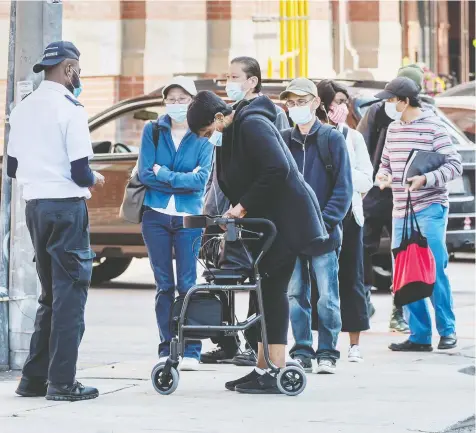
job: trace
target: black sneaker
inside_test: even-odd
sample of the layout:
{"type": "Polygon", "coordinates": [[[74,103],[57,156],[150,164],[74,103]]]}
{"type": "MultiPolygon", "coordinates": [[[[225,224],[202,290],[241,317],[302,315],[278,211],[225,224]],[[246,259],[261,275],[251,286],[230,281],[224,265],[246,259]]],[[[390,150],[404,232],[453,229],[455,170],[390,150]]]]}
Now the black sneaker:
{"type": "Polygon", "coordinates": [[[412,352],[431,352],[433,349],[431,345],[432,344],[421,344],[412,342],[409,340],[407,340],[401,343],[393,343],[389,345],[389,349],[393,351],[412,352]]]}
{"type": "Polygon", "coordinates": [[[232,362],[233,357],[235,354],[230,355],[223,349],[217,346],[217,348],[205,353],[201,353],[200,362],[204,364],[214,364],[226,362],[232,362]]]}
{"type": "Polygon", "coordinates": [[[225,388],[231,391],[235,391],[235,386],[240,385],[257,379],[260,375],[253,368],[252,372],[245,376],[239,379],[232,381],[226,382],[225,384],[225,388]]]}
{"type": "Polygon", "coordinates": [[[39,378],[29,378],[24,375],[21,379],[19,384],[15,392],[18,395],[24,397],[44,397],[47,393],[47,380],[39,378]]]}
{"type": "Polygon", "coordinates": [[[277,379],[267,372],[263,375],[259,375],[257,372],[258,377],[256,379],[243,384],[238,385],[235,387],[235,391],[246,394],[281,394],[277,386],[277,379]]]}
{"type": "Polygon", "coordinates": [[[242,353],[237,355],[233,358],[232,363],[237,366],[256,366],[257,364],[257,357],[253,349],[250,348],[242,353]]]}
{"type": "Polygon", "coordinates": [[[308,373],[312,372],[313,367],[312,364],[312,359],[303,355],[293,355],[293,360],[300,364],[304,371],[308,373]]]}
{"type": "Polygon", "coordinates": [[[46,398],[47,400],[60,401],[68,401],[72,402],[77,401],[93,399],[97,398],[99,396],[99,392],[96,388],[83,386],[82,384],[76,381],[73,385],[62,385],[60,384],[56,385],[49,383],[46,398]]]}

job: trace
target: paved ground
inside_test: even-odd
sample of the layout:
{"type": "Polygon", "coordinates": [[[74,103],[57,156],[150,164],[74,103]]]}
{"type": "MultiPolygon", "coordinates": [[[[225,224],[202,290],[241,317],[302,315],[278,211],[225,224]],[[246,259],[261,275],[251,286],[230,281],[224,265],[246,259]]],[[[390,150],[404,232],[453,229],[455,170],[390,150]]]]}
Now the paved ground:
{"type": "MultiPolygon", "coordinates": [[[[153,310],[154,293],[151,286],[151,274],[146,261],[140,260],[120,279],[106,286],[91,290],[87,312],[87,329],[81,350],[78,376],[83,383],[99,386],[102,396],[97,400],[78,403],[52,403],[42,399],[24,399],[13,395],[18,372],[0,373],[0,433],[48,432],[115,433],[156,432],[205,433],[280,432],[367,433],[440,432],[444,431],[464,433],[474,432],[474,386],[474,363],[475,357],[474,326],[475,286],[474,263],[451,263],[450,268],[458,322],[459,348],[452,351],[417,354],[393,354],[386,348],[389,343],[404,338],[387,332],[387,325],[390,308],[390,295],[380,294],[373,296],[377,311],[372,322],[372,329],[361,338],[366,361],[362,364],[351,364],[346,361],[347,336],[341,336],[340,345],[343,356],[335,376],[309,375],[307,390],[300,397],[239,395],[225,390],[222,383],[246,373],[248,369],[229,366],[215,366],[204,368],[202,372],[182,372],[179,389],[172,396],[164,397],[155,393],[149,379],[151,369],[156,360],[157,335],[153,310]]],[[[246,296],[238,299],[239,311],[245,312],[246,296]]]]}

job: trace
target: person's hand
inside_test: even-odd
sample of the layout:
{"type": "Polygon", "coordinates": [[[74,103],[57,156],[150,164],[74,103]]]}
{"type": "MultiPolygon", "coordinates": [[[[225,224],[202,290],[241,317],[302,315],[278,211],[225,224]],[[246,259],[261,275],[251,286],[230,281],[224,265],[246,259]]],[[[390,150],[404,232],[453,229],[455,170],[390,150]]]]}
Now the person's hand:
{"type": "Polygon", "coordinates": [[[201,168],[202,167],[198,166],[191,172],[195,174],[199,172],[201,168]]]}
{"type": "Polygon", "coordinates": [[[94,179],[94,185],[97,186],[95,185],[103,186],[105,183],[105,177],[101,174],[99,172],[93,171],[94,179]]]}
{"type": "Polygon", "coordinates": [[[410,192],[419,190],[420,189],[426,185],[427,180],[425,175],[418,175],[407,179],[407,182],[411,184],[407,187],[407,192],[410,191],[410,192]]]}
{"type": "Polygon", "coordinates": [[[390,188],[392,183],[392,176],[391,174],[387,174],[379,173],[378,175],[377,173],[376,179],[378,180],[380,189],[383,190],[386,188],[390,188]]]}
{"type": "MultiPolygon", "coordinates": [[[[223,216],[223,218],[233,219],[238,218],[243,218],[246,214],[247,212],[240,203],[234,207],[231,207],[223,216]]],[[[222,229],[226,231],[226,226],[221,226],[222,229]]]]}
{"type": "Polygon", "coordinates": [[[157,164],[154,164],[153,169],[154,174],[157,176],[158,173],[161,168],[161,166],[157,164]]]}

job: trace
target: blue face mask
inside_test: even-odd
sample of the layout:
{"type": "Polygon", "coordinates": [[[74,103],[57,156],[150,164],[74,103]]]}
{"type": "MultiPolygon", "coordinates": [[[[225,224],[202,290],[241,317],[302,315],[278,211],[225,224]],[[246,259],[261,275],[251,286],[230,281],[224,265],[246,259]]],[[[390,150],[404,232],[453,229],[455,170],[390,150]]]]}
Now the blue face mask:
{"type": "Polygon", "coordinates": [[[217,147],[221,147],[222,145],[222,132],[215,130],[211,136],[208,140],[211,144],[217,147]]]}
{"type": "Polygon", "coordinates": [[[188,104],[166,104],[166,112],[174,121],[178,123],[182,123],[185,122],[187,116],[188,104]]]}
{"type": "Polygon", "coordinates": [[[228,97],[232,100],[237,102],[243,100],[245,97],[247,92],[242,88],[242,84],[237,82],[228,82],[226,85],[226,92],[228,97]]]}
{"type": "Polygon", "coordinates": [[[79,86],[80,87],[74,88],[73,94],[75,97],[76,98],[80,97],[79,96],[82,92],[83,88],[81,82],[79,86]]]}

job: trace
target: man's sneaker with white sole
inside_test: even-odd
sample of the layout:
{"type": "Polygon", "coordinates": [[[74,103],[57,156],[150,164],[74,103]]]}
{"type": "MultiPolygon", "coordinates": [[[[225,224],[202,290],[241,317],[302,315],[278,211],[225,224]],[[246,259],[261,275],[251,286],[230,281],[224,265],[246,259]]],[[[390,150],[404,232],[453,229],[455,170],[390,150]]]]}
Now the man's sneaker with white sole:
{"type": "Polygon", "coordinates": [[[335,374],[336,370],[336,361],[332,359],[328,358],[322,358],[318,360],[317,374],[335,374]]]}

